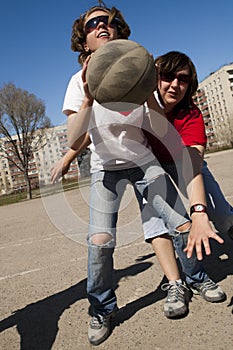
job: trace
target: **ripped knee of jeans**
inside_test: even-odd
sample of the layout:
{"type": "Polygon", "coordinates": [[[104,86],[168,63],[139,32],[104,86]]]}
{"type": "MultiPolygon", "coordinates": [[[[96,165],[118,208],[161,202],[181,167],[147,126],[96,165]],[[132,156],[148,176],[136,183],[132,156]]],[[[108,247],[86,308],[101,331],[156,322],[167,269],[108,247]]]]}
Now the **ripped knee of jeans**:
{"type": "Polygon", "coordinates": [[[179,226],[175,229],[175,232],[178,234],[182,234],[189,233],[191,228],[191,223],[190,221],[186,221],[185,223],[179,226]]]}
{"type": "Polygon", "coordinates": [[[191,226],[190,224],[189,228],[183,231],[182,231],[175,229],[172,234],[173,238],[174,239],[176,239],[179,235],[183,243],[186,247],[187,241],[188,243],[188,238],[190,231],[191,226]]]}
{"type": "Polygon", "coordinates": [[[113,236],[109,233],[105,232],[106,233],[96,233],[89,237],[89,244],[92,245],[101,247],[105,247],[110,248],[115,247],[115,241],[113,236]]]}

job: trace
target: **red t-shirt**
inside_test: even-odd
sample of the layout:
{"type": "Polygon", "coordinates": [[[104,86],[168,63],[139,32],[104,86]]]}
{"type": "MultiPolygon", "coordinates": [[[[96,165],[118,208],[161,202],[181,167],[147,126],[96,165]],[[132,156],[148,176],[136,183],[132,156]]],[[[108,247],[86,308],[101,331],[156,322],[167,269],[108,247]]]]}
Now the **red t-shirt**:
{"type": "Polygon", "coordinates": [[[181,156],[184,146],[203,145],[205,148],[207,140],[203,118],[202,114],[198,107],[194,103],[191,108],[191,109],[175,113],[173,112],[166,114],[167,120],[171,123],[168,123],[168,129],[165,135],[161,136],[161,137],[153,132],[147,125],[144,131],[147,137],[149,143],[156,157],[160,162],[169,163],[173,161],[181,156]]]}

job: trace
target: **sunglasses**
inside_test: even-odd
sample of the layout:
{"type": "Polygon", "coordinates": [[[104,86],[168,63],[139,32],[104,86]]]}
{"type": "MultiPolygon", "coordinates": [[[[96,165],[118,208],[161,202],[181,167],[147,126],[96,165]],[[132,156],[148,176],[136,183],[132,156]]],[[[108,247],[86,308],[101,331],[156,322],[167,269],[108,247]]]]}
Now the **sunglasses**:
{"type": "Polygon", "coordinates": [[[91,19],[85,24],[84,30],[87,35],[89,33],[96,29],[100,22],[102,22],[107,26],[114,28],[116,28],[120,21],[117,17],[113,18],[111,22],[109,24],[109,16],[101,15],[103,16],[98,16],[91,19]]]}
{"type": "Polygon", "coordinates": [[[160,73],[160,77],[162,81],[168,82],[170,83],[176,79],[177,79],[180,84],[189,84],[190,82],[190,75],[184,74],[178,74],[171,72],[169,73],[160,73]]]}

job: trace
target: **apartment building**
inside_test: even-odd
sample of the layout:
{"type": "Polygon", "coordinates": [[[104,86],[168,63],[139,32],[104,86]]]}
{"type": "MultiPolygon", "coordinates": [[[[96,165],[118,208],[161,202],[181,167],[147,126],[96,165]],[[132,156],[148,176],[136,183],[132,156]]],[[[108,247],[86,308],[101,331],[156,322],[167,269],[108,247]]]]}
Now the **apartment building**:
{"type": "Polygon", "coordinates": [[[216,71],[212,73],[199,84],[197,93],[194,99],[199,108],[201,109],[204,119],[208,141],[207,148],[211,149],[225,147],[233,147],[233,63],[223,66],[216,71]]]}
{"type": "MultiPolygon", "coordinates": [[[[67,129],[67,125],[60,125],[62,126],[57,126],[48,130],[46,136],[46,143],[44,147],[34,153],[34,158],[37,166],[38,174],[39,181],[41,185],[46,185],[51,183],[51,169],[55,164],[59,160],[64,156],[68,149],[67,129]]],[[[79,171],[78,166],[76,158],[71,164],[68,172],[64,177],[68,179],[73,178],[78,178],[79,171]]]]}
{"type": "MultiPolygon", "coordinates": [[[[60,160],[67,151],[68,147],[67,134],[67,125],[61,125],[47,130],[45,143],[44,147],[33,153],[32,157],[29,162],[29,175],[31,182],[32,188],[36,188],[42,185],[46,185],[51,183],[50,177],[52,166],[59,160],[60,160]]],[[[24,190],[26,186],[26,183],[23,175],[14,163],[5,158],[0,153],[0,195],[14,191],[24,190]]],[[[65,176],[66,179],[74,178],[78,179],[79,171],[78,161],[76,158],[71,164],[68,172],[65,176]]],[[[1,139],[7,151],[8,156],[13,157],[13,153],[10,152],[10,145],[8,146],[8,141],[1,139]]],[[[12,136],[16,143],[17,141],[17,136],[12,136]]],[[[11,158],[16,162],[18,160],[11,158]]]]}

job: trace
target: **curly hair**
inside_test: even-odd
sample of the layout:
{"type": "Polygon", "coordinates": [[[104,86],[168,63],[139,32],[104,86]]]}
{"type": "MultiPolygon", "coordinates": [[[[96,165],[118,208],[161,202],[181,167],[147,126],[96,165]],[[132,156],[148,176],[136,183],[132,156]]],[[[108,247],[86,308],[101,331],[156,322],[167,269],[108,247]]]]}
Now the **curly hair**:
{"type": "Polygon", "coordinates": [[[92,7],[83,14],[77,19],[74,22],[72,28],[71,45],[71,49],[75,52],[80,52],[78,58],[78,62],[82,65],[87,57],[91,54],[91,52],[87,52],[84,47],[86,40],[86,35],[84,29],[84,24],[87,17],[92,13],[100,10],[106,12],[109,16],[109,24],[113,18],[118,17],[119,23],[117,26],[118,37],[122,39],[127,39],[130,35],[131,31],[122,14],[116,7],[109,8],[102,2],[104,1],[99,1],[99,5],[92,7]]]}
{"type": "Polygon", "coordinates": [[[175,72],[187,66],[188,66],[190,71],[190,82],[186,93],[183,99],[176,107],[177,108],[188,109],[193,102],[193,97],[197,90],[198,86],[198,82],[196,69],[193,63],[189,57],[185,54],[181,52],[177,51],[172,51],[160,56],[155,59],[155,63],[157,70],[158,74],[163,73],[168,73],[175,72]]]}

